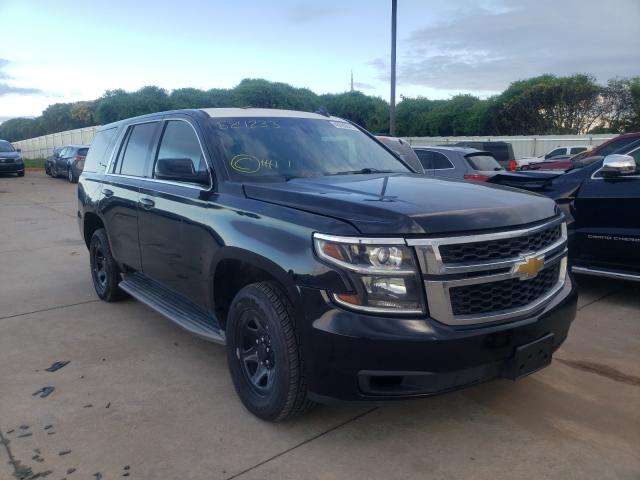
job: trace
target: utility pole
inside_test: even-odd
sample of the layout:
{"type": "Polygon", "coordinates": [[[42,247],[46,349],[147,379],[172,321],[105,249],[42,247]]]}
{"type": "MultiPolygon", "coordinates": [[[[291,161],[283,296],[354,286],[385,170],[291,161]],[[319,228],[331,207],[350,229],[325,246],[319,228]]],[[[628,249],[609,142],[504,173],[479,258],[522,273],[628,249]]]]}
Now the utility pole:
{"type": "Polygon", "coordinates": [[[392,14],[391,37],[391,82],[390,105],[390,135],[395,137],[395,106],[396,74],[396,36],[397,14],[397,0],[392,0],[392,14]]]}
{"type": "Polygon", "coordinates": [[[351,84],[350,91],[353,92],[354,92],[354,83],[353,76],[353,72],[351,69],[351,84]]]}

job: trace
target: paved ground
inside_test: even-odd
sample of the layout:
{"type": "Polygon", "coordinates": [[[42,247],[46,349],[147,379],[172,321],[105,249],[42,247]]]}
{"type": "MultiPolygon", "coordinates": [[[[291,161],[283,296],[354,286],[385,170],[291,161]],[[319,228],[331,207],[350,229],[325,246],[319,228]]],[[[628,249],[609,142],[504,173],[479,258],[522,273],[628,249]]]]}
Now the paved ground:
{"type": "Polygon", "coordinates": [[[91,284],[86,249],[80,239],[75,220],[75,187],[62,180],[54,180],[30,171],[25,178],[0,178],[0,442],[0,478],[95,479],[135,478],[140,479],[369,479],[373,478],[508,479],[640,479],[640,285],[580,277],[580,311],[569,338],[551,367],[520,382],[498,381],[448,395],[383,407],[323,407],[294,422],[275,424],[261,422],[246,412],[237,400],[226,369],[223,348],[194,338],[134,300],[108,305],[97,300],[91,284]],[[72,362],[54,374],[43,370],[59,359],[72,362]],[[47,399],[31,394],[45,385],[56,389],[47,399]]]}

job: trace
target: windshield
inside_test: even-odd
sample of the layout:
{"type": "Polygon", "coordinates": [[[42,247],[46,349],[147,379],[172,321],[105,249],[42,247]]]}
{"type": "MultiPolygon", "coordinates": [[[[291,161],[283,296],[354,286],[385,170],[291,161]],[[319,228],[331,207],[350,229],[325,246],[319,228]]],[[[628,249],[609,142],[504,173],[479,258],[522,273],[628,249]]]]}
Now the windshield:
{"type": "Polygon", "coordinates": [[[292,178],[357,173],[399,172],[404,173],[411,172],[402,162],[354,126],[344,121],[302,118],[261,117],[223,118],[211,119],[213,131],[223,150],[225,164],[232,179],[236,181],[254,181],[269,182],[287,180],[292,178]]]}
{"type": "Polygon", "coordinates": [[[6,141],[0,141],[0,152],[13,152],[15,151],[11,143],[10,143],[6,141]]]}
{"type": "Polygon", "coordinates": [[[477,154],[469,154],[465,156],[469,164],[474,170],[485,171],[492,171],[503,170],[503,169],[493,156],[487,153],[479,153],[477,154]]]}

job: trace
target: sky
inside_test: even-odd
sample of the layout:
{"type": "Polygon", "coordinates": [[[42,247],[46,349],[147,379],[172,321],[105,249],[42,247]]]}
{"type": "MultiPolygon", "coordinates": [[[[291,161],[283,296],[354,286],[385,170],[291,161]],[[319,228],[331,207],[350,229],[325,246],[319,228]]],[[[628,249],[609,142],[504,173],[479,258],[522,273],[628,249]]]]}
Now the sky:
{"type": "MultiPolygon", "coordinates": [[[[17,116],[36,116],[53,103],[96,99],[109,89],[135,90],[146,85],[157,85],[169,90],[182,87],[211,88],[232,88],[244,78],[263,78],[309,88],[319,94],[348,91],[352,70],[356,90],[389,99],[390,11],[391,0],[326,0],[320,1],[266,0],[170,0],[0,0],[0,19],[4,32],[0,39],[0,121],[17,116]]],[[[447,98],[459,93],[469,93],[484,97],[500,92],[513,81],[545,73],[561,75],[592,73],[601,83],[610,78],[640,75],[640,0],[398,0],[398,37],[397,96],[447,98]]]]}

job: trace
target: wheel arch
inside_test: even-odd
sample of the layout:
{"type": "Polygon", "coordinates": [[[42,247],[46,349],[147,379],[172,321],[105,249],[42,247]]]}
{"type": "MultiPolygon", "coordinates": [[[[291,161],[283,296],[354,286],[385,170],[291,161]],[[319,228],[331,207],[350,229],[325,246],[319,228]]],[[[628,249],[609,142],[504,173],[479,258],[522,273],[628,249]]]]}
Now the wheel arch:
{"type": "Polygon", "coordinates": [[[229,308],[237,292],[244,286],[261,281],[275,281],[282,287],[297,311],[299,311],[300,294],[294,280],[292,271],[287,272],[278,264],[263,256],[241,248],[233,247],[224,247],[215,257],[211,271],[212,287],[211,305],[223,329],[226,327],[226,319],[229,308]]]}

